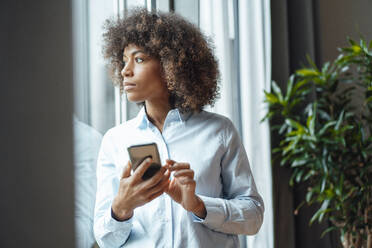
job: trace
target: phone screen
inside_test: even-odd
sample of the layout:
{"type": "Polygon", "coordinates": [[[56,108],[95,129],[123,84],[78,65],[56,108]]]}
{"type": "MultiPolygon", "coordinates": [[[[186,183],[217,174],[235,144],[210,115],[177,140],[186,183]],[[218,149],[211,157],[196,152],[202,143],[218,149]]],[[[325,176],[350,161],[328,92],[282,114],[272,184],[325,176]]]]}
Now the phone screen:
{"type": "Polygon", "coordinates": [[[159,154],[156,143],[151,143],[147,144],[144,144],[131,146],[127,148],[132,165],[133,171],[148,157],[152,158],[153,162],[143,175],[142,179],[145,180],[152,177],[161,167],[160,157],[159,154]]]}

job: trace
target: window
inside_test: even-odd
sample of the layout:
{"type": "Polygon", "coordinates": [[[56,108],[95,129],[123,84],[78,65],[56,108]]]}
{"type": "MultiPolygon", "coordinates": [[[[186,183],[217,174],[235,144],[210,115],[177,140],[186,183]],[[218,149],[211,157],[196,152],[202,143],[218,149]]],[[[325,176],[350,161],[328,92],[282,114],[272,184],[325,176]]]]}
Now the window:
{"type": "MultiPolygon", "coordinates": [[[[245,144],[251,162],[252,172],[258,171],[257,166],[266,166],[270,172],[270,155],[261,161],[256,154],[264,154],[269,150],[261,147],[269,147],[268,143],[258,144],[256,140],[261,140],[256,131],[260,129],[258,109],[262,109],[260,97],[264,86],[270,81],[269,60],[269,37],[270,31],[267,27],[269,16],[268,0],[259,3],[255,1],[249,2],[234,0],[114,0],[110,1],[90,0],[73,0],[74,34],[74,68],[75,114],[78,120],[103,134],[110,128],[136,116],[139,108],[136,104],[128,102],[125,95],[120,96],[119,89],[113,87],[102,54],[102,25],[107,18],[125,14],[124,10],[130,9],[137,6],[165,11],[174,11],[200,27],[204,34],[212,38],[215,46],[215,54],[218,59],[221,76],[220,93],[221,97],[213,108],[209,107],[205,110],[216,112],[229,117],[235,125],[245,144]],[[249,100],[246,96],[253,96],[249,100]],[[250,118],[256,114],[255,118],[250,118]]],[[[272,215],[265,215],[267,228],[261,236],[254,241],[245,242],[245,238],[241,239],[244,248],[248,242],[251,247],[272,247],[272,215]],[[260,240],[266,240],[264,245],[260,240]]],[[[256,183],[261,194],[270,204],[266,206],[266,213],[272,211],[271,202],[271,174],[259,177],[255,175],[256,183]],[[257,182],[257,178],[263,181],[257,182]]]]}

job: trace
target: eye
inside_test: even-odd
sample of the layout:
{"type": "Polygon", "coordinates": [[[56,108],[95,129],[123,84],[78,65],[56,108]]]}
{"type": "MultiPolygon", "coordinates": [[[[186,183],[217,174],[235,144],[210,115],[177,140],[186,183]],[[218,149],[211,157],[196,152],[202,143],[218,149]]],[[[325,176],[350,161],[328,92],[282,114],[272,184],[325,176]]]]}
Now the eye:
{"type": "Polygon", "coordinates": [[[138,63],[141,63],[145,60],[143,59],[138,57],[134,59],[136,60],[135,61],[138,63]]]}

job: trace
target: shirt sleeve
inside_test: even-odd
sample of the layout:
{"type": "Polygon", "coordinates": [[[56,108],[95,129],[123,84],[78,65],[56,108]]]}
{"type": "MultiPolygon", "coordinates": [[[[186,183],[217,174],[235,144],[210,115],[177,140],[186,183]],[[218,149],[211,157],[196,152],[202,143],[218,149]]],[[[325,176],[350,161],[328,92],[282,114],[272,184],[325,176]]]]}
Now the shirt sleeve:
{"type": "Polygon", "coordinates": [[[111,207],[113,199],[118,192],[119,180],[116,170],[117,171],[114,161],[110,155],[114,150],[113,144],[110,142],[109,131],[103,138],[97,162],[97,189],[94,218],[94,233],[97,243],[101,248],[110,247],[121,247],[126,241],[130,234],[132,226],[132,219],[123,222],[117,221],[111,216],[111,207]]]}
{"type": "Polygon", "coordinates": [[[258,193],[256,187],[251,171],[245,150],[237,132],[231,121],[229,121],[223,133],[223,139],[225,147],[225,152],[221,160],[221,175],[223,186],[223,198],[216,198],[200,195],[199,196],[204,202],[207,212],[205,219],[201,219],[194,215],[193,216],[194,221],[201,223],[213,230],[225,233],[234,234],[253,235],[258,232],[263,222],[264,204],[262,198],[258,193]]]}

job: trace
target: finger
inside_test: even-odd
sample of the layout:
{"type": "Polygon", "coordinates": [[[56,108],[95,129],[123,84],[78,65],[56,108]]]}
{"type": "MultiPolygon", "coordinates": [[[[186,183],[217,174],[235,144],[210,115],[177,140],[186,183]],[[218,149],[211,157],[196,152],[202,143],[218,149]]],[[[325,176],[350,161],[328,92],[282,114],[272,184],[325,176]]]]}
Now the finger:
{"type": "Polygon", "coordinates": [[[143,186],[146,188],[150,188],[158,184],[163,178],[167,177],[166,175],[167,171],[165,167],[161,167],[159,171],[152,177],[150,179],[145,181],[143,186]]]}
{"type": "Polygon", "coordinates": [[[163,166],[166,167],[168,169],[173,166],[176,162],[174,160],[166,159],[166,164],[163,166]]]}
{"type": "Polygon", "coordinates": [[[164,193],[163,191],[160,191],[148,197],[148,200],[149,202],[153,200],[158,197],[164,193]]]}
{"type": "Polygon", "coordinates": [[[164,172],[165,178],[164,180],[167,179],[165,180],[169,180],[171,173],[169,170],[166,170],[165,174],[164,172]]]}
{"type": "Polygon", "coordinates": [[[172,182],[170,179],[170,174],[171,174],[169,170],[167,170],[165,175],[167,176],[165,181],[166,181],[165,185],[164,186],[164,192],[168,192],[168,190],[171,186],[171,182],[172,182]]]}
{"type": "Polygon", "coordinates": [[[156,185],[148,190],[147,193],[148,195],[152,195],[160,191],[164,191],[165,187],[166,188],[169,183],[169,179],[167,178],[165,178],[162,180],[156,185]]]}
{"type": "Polygon", "coordinates": [[[194,181],[192,178],[186,177],[179,177],[181,178],[177,178],[178,183],[182,185],[192,185],[192,186],[196,185],[195,179],[194,181]]]}
{"type": "Polygon", "coordinates": [[[169,185],[170,181],[170,175],[171,173],[167,170],[165,174],[165,177],[162,182],[162,185],[164,180],[164,185],[169,185]]]}
{"type": "Polygon", "coordinates": [[[172,171],[184,169],[190,169],[190,164],[188,163],[176,163],[168,169],[171,171],[172,171]]]}
{"type": "Polygon", "coordinates": [[[137,160],[133,167],[134,169],[134,170],[148,158],[151,158],[152,160],[152,156],[148,155],[149,156],[146,156],[142,158],[137,160]]]}
{"type": "Polygon", "coordinates": [[[180,170],[175,172],[173,176],[176,177],[180,177],[184,176],[192,178],[194,178],[194,171],[190,169],[182,169],[180,170]]]}
{"type": "Polygon", "coordinates": [[[166,164],[172,166],[177,162],[175,161],[170,159],[166,159],[166,164]]]}
{"type": "Polygon", "coordinates": [[[131,163],[129,160],[127,164],[123,169],[123,170],[121,178],[128,178],[130,176],[131,172],[131,166],[132,168],[131,163]]]}
{"type": "Polygon", "coordinates": [[[164,186],[163,188],[164,192],[168,192],[169,190],[171,181],[169,179],[165,181],[164,186]]]}
{"type": "Polygon", "coordinates": [[[142,177],[145,172],[150,166],[152,162],[152,159],[150,158],[145,159],[139,166],[138,166],[133,175],[134,175],[134,177],[138,179],[142,178],[142,177]]]}
{"type": "Polygon", "coordinates": [[[175,187],[176,181],[177,180],[174,179],[170,180],[169,184],[169,188],[174,188],[175,187]]]}

